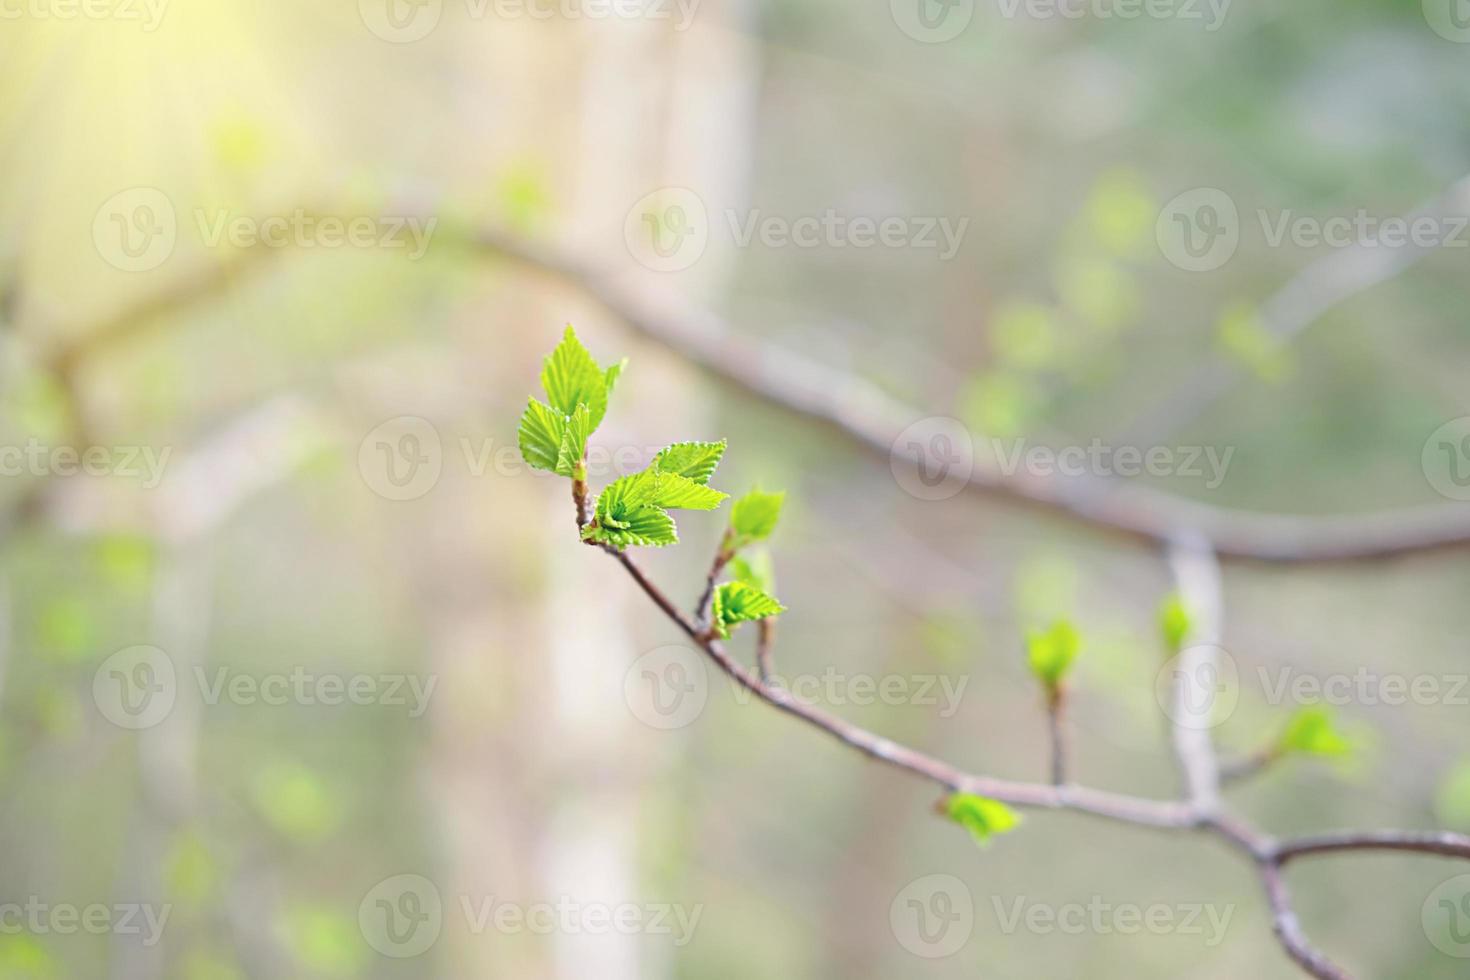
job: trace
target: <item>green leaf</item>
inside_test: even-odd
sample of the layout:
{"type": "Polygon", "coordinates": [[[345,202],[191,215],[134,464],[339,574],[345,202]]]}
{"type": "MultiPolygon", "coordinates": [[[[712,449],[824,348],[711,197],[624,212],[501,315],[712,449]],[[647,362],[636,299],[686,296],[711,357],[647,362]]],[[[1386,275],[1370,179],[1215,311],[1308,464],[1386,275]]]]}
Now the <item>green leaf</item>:
{"type": "Polygon", "coordinates": [[[606,395],[611,395],[622,373],[626,369],[629,359],[625,357],[607,369],[604,376],[606,395]]]}
{"type": "Polygon", "coordinates": [[[1080,652],[1080,635],[1072,624],[1065,620],[1059,620],[1046,630],[1032,630],[1027,639],[1028,663],[1033,674],[1050,690],[1056,690],[1080,652]]]}
{"type": "Polygon", "coordinates": [[[730,561],[729,566],[731,576],[733,580],[741,582],[768,594],[773,593],[775,589],[775,582],[772,562],[768,552],[761,550],[745,556],[737,556],[730,561]]]}
{"type": "Polygon", "coordinates": [[[565,420],[553,409],[532,397],[521,420],[518,431],[518,439],[523,458],[533,468],[556,472],[566,425],[565,420]]]}
{"type": "Polygon", "coordinates": [[[784,492],[768,493],[756,488],[737,500],[732,506],[731,527],[740,545],[753,541],[767,539],[773,532],[778,522],[785,496],[784,492]]]}
{"type": "Polygon", "coordinates": [[[584,404],[580,404],[565,423],[555,466],[555,473],[568,477],[576,476],[586,453],[587,442],[592,430],[590,409],[584,404]]]}
{"type": "Polygon", "coordinates": [[[732,628],[742,622],[764,619],[780,614],[786,610],[775,598],[744,582],[736,581],[721,584],[714,592],[711,609],[711,622],[716,635],[722,638],[728,638],[732,628]]]}
{"type": "Polygon", "coordinates": [[[636,511],[652,505],[653,485],[656,475],[649,470],[623,477],[606,486],[599,496],[596,508],[596,516],[600,524],[616,527],[627,527],[627,517],[636,511]]]}
{"type": "Polygon", "coordinates": [[[1289,721],[1277,743],[1278,751],[1283,754],[1294,753],[1321,756],[1342,756],[1351,752],[1352,746],[1348,739],[1337,729],[1332,709],[1324,705],[1313,705],[1298,709],[1289,721]]]}
{"type": "Polygon", "coordinates": [[[664,508],[700,510],[714,510],[729,496],[682,475],[658,473],[651,480],[650,501],[653,505],[664,508]]]}
{"type": "Polygon", "coordinates": [[[1182,649],[1193,626],[1190,614],[1182,596],[1175,593],[1168,596],[1160,607],[1158,615],[1160,628],[1167,651],[1171,657],[1182,649]]]}
{"type": "Polygon", "coordinates": [[[660,547],[677,543],[677,530],[674,520],[667,512],[652,506],[642,506],[626,512],[614,527],[599,518],[598,523],[585,529],[583,535],[584,540],[607,544],[619,550],[632,546],[649,546],[660,547]]]}
{"type": "Polygon", "coordinates": [[[970,793],[955,793],[946,800],[945,811],[948,817],[968,830],[979,846],[988,847],[993,837],[1012,831],[1022,823],[1021,815],[1002,802],[970,793]]]}
{"type": "Polygon", "coordinates": [[[662,473],[684,476],[700,484],[708,484],[727,447],[727,442],[722,440],[716,443],[706,442],[685,442],[672,445],[661,451],[654,460],[652,468],[662,473]]]}
{"type": "Polygon", "coordinates": [[[571,416],[579,404],[587,404],[591,417],[591,429],[595,430],[604,417],[607,406],[607,383],[605,374],[576,336],[573,328],[569,325],[560,344],[545,361],[541,377],[550,405],[564,416],[571,416]]]}

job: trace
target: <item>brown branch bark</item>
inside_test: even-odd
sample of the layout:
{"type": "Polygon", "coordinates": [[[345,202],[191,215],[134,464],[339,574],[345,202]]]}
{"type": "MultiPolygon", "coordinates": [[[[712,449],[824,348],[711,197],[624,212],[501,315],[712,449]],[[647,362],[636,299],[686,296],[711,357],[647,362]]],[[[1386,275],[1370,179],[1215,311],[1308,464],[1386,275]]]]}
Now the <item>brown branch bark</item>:
{"type": "MultiPolygon", "coordinates": [[[[1220,558],[1275,563],[1326,563],[1390,558],[1424,551],[1470,545],[1470,513],[1454,505],[1399,509],[1376,514],[1329,517],[1265,514],[1214,507],[1118,479],[1065,480],[1007,473],[977,462],[965,489],[1062,514],[1100,529],[1166,548],[1181,530],[1194,529],[1220,558]]],[[[518,261],[573,284],[638,334],[669,349],[716,376],[764,400],[829,427],[870,452],[900,465],[919,466],[920,458],[894,441],[910,424],[935,413],[901,403],[876,386],[769,344],[741,338],[730,326],[710,314],[689,315],[654,309],[604,274],[569,257],[540,250],[524,242],[487,229],[471,234],[468,247],[518,261]]]]}
{"type": "Polygon", "coordinates": [[[736,661],[652,581],[627,553],[601,546],[620,563],[643,592],[730,679],[775,708],[822,731],[871,758],[930,781],[949,791],[974,793],[1020,807],[1068,810],[1144,827],[1210,832],[1246,855],[1257,868],[1267,896],[1275,934],[1283,949],[1306,973],[1321,980],[1353,980],[1352,976],[1309,943],[1297,918],[1283,874],[1283,866],[1297,857],[1317,854],[1375,850],[1404,851],[1470,860],[1470,837],[1446,832],[1383,831],[1345,832],[1278,841],[1203,798],[1174,802],[1134,797],[1064,783],[1050,785],[1016,782],[968,773],[923,752],[899,744],[793,698],[788,692],[765,682],[736,661]]]}

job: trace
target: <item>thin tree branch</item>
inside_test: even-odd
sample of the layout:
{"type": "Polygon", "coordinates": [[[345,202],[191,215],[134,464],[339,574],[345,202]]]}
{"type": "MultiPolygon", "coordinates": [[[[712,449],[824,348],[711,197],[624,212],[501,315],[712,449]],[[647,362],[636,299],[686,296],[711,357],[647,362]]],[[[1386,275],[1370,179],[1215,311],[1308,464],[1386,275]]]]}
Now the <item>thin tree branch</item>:
{"type": "Polygon", "coordinates": [[[1050,750],[1050,771],[1052,784],[1059,786],[1066,782],[1066,745],[1063,721],[1064,697],[1059,688],[1053,693],[1049,693],[1046,699],[1046,709],[1050,750]]]}
{"type": "Polygon", "coordinates": [[[1244,758],[1225,761],[1220,764],[1219,777],[1222,784],[1235,784],[1246,780],[1263,772],[1273,764],[1281,759],[1281,754],[1272,747],[1257,750],[1244,758]]]}
{"type": "MultiPolygon", "coordinates": [[[[1005,473],[978,460],[965,488],[1063,514],[1103,530],[1166,547],[1180,529],[1197,528],[1221,559],[1290,563],[1325,563],[1390,558],[1424,551],[1470,546],[1470,513],[1453,505],[1398,509],[1375,514],[1332,517],[1274,515],[1217,508],[1118,479],[1064,480],[1005,473]]],[[[464,231],[463,240],[472,249],[513,259],[572,283],[632,329],[758,397],[832,427],[866,449],[900,465],[919,466],[918,454],[893,443],[906,426],[933,413],[902,404],[865,380],[839,373],[773,346],[736,338],[728,326],[712,316],[688,317],[663,314],[640,303],[608,277],[565,256],[549,253],[490,229],[464,231]]],[[[185,276],[163,291],[117,313],[54,354],[50,362],[60,375],[69,373],[96,353],[136,339],[163,317],[183,307],[216,297],[274,251],[254,248],[225,263],[185,276]]],[[[441,227],[440,238],[447,240],[454,231],[441,227]]]]}
{"type": "Polygon", "coordinates": [[[1191,624],[1185,647],[1179,655],[1174,687],[1173,742],[1190,800],[1204,813],[1214,813],[1220,803],[1220,778],[1217,758],[1211,735],[1211,719],[1197,716],[1187,705],[1187,699],[1196,695],[1199,688],[1209,688],[1207,712],[1213,711],[1214,688],[1220,669],[1216,652],[1223,624],[1223,601],[1219,565],[1207,542],[1195,536],[1181,536],[1169,548],[1169,561],[1179,594],[1189,611],[1191,624]]]}
{"type": "Polygon", "coordinates": [[[1352,976],[1317,950],[1307,941],[1291,902],[1281,867],[1296,857],[1324,853],[1383,850],[1406,851],[1470,860],[1470,838],[1460,834],[1405,831],[1343,832],[1278,841],[1213,805],[1202,805],[1199,799],[1175,802],[1146,799],[1067,784],[1046,785],[1008,781],[964,772],[930,755],[899,744],[795,699],[785,690],[765,682],[729,656],[721,644],[685,615],[626,552],[599,545],[625,568],[636,584],[724,674],[768,704],[822,731],[871,758],[929,780],[949,791],[975,793],[1020,807],[1068,810],[1144,827],[1211,832],[1237,849],[1256,865],[1270,905],[1274,933],[1287,954],[1310,975],[1321,980],[1353,980],[1352,976]]]}
{"type": "Polygon", "coordinates": [[[723,535],[707,576],[704,589],[696,605],[695,619],[702,625],[708,625],[708,617],[713,596],[720,574],[734,556],[733,545],[733,532],[728,528],[723,535]]]}
{"type": "Polygon", "coordinates": [[[1268,861],[1260,863],[1260,872],[1272,914],[1273,930],[1279,941],[1290,957],[1311,975],[1322,980],[1352,980],[1351,976],[1329,960],[1307,940],[1291,902],[1291,897],[1279,865],[1268,861]]]}
{"type": "MultiPolygon", "coordinates": [[[[1166,548],[1185,529],[1196,529],[1220,558],[1281,563],[1324,563],[1388,558],[1429,550],[1470,545],[1470,511],[1451,505],[1392,510],[1376,514],[1329,517],[1275,515],[1219,508],[1167,494],[1134,482],[1098,477],[1078,481],[1005,472],[981,460],[965,460],[975,465],[964,486],[970,491],[1002,497],[1063,514],[1108,531],[1166,548]]],[[[909,425],[933,414],[900,402],[866,380],[838,372],[781,348],[738,336],[728,325],[708,313],[694,316],[656,310],[604,274],[569,257],[544,251],[486,228],[468,236],[469,247],[518,261],[572,284],[637,333],[757,397],[831,427],[865,449],[897,465],[918,467],[923,461],[916,449],[894,443],[909,425]]]]}
{"type": "MultiPolygon", "coordinates": [[[[1409,243],[1400,248],[1386,247],[1378,241],[1358,241],[1348,248],[1336,250],[1306,266],[1260,305],[1260,316],[1265,331],[1277,345],[1285,345],[1346,300],[1401,274],[1436,248],[1409,243]]],[[[1218,355],[1189,373],[1163,397],[1137,417],[1117,438],[1118,444],[1139,446],[1162,445],[1196,421],[1245,375],[1243,366],[1218,355]]],[[[1462,216],[1470,211],[1470,177],[1464,177],[1403,219],[1410,226],[1417,218],[1462,216]]]]}
{"type": "Polygon", "coordinates": [[[760,680],[763,685],[770,685],[774,676],[773,654],[776,628],[775,619],[766,618],[758,621],[756,625],[758,631],[757,636],[756,659],[758,672],[760,680]]]}
{"type": "Polygon", "coordinates": [[[1470,836],[1451,832],[1382,830],[1378,831],[1345,831],[1297,838],[1280,843],[1274,850],[1278,864],[1284,864],[1298,857],[1353,851],[1396,851],[1465,859],[1470,859],[1470,836]]]}

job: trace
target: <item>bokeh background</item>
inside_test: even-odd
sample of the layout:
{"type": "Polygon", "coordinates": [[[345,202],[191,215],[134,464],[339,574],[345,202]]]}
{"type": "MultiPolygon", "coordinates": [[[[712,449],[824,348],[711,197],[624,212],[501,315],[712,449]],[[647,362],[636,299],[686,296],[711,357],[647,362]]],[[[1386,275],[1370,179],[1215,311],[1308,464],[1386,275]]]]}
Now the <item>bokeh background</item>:
{"type": "MultiPolygon", "coordinates": [[[[705,334],[772,345],[916,407],[911,422],[956,418],[979,444],[1205,447],[1234,454],[1218,486],[1181,472],[1138,479],[1211,506],[1285,514],[1353,514],[1416,506],[1461,507],[1460,458],[1427,465],[1430,435],[1469,414],[1464,234],[1445,221],[1442,248],[1338,247],[1269,234],[1281,219],[1465,213],[1468,32],[1451,4],[1321,0],[1166,5],[1132,18],[1116,5],[876,2],[691,0],[648,5],[379,0],[309,4],[28,0],[0,5],[0,442],[12,451],[0,491],[0,903],[108,909],[95,932],[44,915],[0,917],[0,978],[844,977],[1291,977],[1248,869],[1216,842],[1044,813],[984,851],[932,811],[936,793],[702,677],[703,708],[670,728],[638,699],[640,658],[680,639],[610,561],[576,543],[566,485],[519,464],[515,428],[544,356],[571,321],[600,361],[632,358],[597,443],[613,455],[594,483],[675,439],[730,438],[715,486],[786,488],[788,505],[772,549],[782,601],[780,672],[838,681],[816,692],[842,715],[982,773],[1044,779],[1046,727],[1020,648],[1025,631],[1067,615],[1086,638],[1073,692],[1074,773],[1088,784],[1165,798],[1178,784],[1153,686],[1163,660],[1154,614],[1173,583],[1159,551],[1058,515],[964,492],[931,501],[841,434],[714,379],[610,313],[579,276],[705,334]],[[954,875],[974,904],[957,947],[941,958],[900,923],[905,891],[930,875],[954,875]],[[1096,907],[1228,912],[1224,931],[1012,925],[1014,909],[1096,907]],[[372,924],[380,898],[404,914],[436,915],[426,949],[372,924]],[[540,930],[480,913],[560,904],[573,913],[540,930]],[[122,928],[121,907],[169,910],[157,942],[122,928]],[[811,243],[781,238],[798,219],[832,215],[850,224],[811,243]],[[914,695],[865,704],[852,679],[899,678],[914,695]],[[858,245],[852,220],[898,220],[894,243],[858,245]],[[101,447],[97,472],[72,475],[59,448],[101,447]],[[926,225],[963,230],[951,250],[914,241],[926,225]],[[1180,214],[1211,248],[1182,251],[1180,214]],[[267,700],[272,677],[309,684],[267,700]],[[607,928],[620,908],[643,926],[607,928]]],[[[1451,550],[1364,564],[1223,566],[1223,643],[1240,667],[1239,704],[1215,733],[1229,756],[1266,744],[1299,704],[1271,695],[1261,678],[1387,675],[1440,681],[1444,694],[1415,705],[1353,695],[1335,711],[1352,753],[1286,762],[1230,793],[1250,818],[1280,834],[1341,826],[1470,827],[1466,701],[1465,555],[1451,550]]],[[[1467,969],[1426,926],[1426,899],[1460,870],[1437,861],[1367,857],[1305,863],[1291,877],[1309,933],[1364,976],[1437,980],[1467,969]]],[[[679,600],[693,602],[724,518],[682,516],[682,544],[646,561],[679,600]]]]}

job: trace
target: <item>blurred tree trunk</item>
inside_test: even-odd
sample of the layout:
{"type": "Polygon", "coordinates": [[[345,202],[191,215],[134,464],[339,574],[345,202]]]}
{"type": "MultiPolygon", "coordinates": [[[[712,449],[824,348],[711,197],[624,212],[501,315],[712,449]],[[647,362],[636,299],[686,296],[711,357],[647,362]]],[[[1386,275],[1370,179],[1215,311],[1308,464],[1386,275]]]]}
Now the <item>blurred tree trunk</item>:
{"type": "MultiPolygon", "coordinates": [[[[514,724],[487,724],[483,707],[451,697],[436,703],[435,749],[436,801],[445,817],[446,904],[459,895],[488,896],[511,902],[553,902],[564,895],[580,905],[679,902],[649,885],[639,865],[639,801],[664,778],[659,767],[678,754],[648,749],[673,733],[650,733],[624,705],[621,678],[640,652],[632,642],[644,605],[598,554],[573,544],[573,513],[565,480],[496,478],[494,493],[515,496],[495,511],[512,520],[541,512],[540,527],[497,528],[491,536],[536,554],[514,554],[465,536],[437,536],[444,549],[487,548],[472,579],[510,578],[440,604],[441,642],[434,664],[446,692],[502,690],[497,705],[514,716],[514,724]],[[523,567],[546,564],[539,620],[512,598],[526,591],[523,567]]],[[[673,291],[702,307],[716,298],[725,276],[713,254],[676,276],[658,275],[636,266],[622,238],[624,221],[637,200],[660,186],[693,187],[707,200],[732,199],[745,175],[749,134],[742,129],[755,82],[745,41],[711,22],[729,14],[732,3],[700,5],[698,27],[675,33],[668,22],[585,20],[497,36],[492,54],[517,63],[522,86],[530,64],[563,103],[580,106],[577,118],[558,118],[533,98],[516,121],[495,134],[504,158],[532,146],[555,175],[549,188],[560,242],[611,268],[627,268],[660,295],[673,291]],[[576,79],[576,98],[567,98],[567,78],[576,79]]],[[[642,980],[671,974],[668,958],[648,959],[655,945],[636,935],[555,932],[549,937],[476,935],[451,929],[445,954],[456,974],[642,980]]],[[[701,431],[702,401],[687,367],[637,356],[637,383],[622,387],[600,440],[605,446],[647,445],[674,403],[692,431],[701,431]]],[[[528,357],[548,350],[560,325],[571,320],[603,360],[632,352],[625,334],[561,285],[529,281],[514,292],[525,335],[494,338],[497,347],[514,342],[528,357]]],[[[466,557],[446,554],[435,561],[439,576],[453,576],[466,557]]],[[[512,420],[496,420],[495,431],[510,432],[512,420]]],[[[534,390],[527,376],[506,383],[534,390]]]]}

